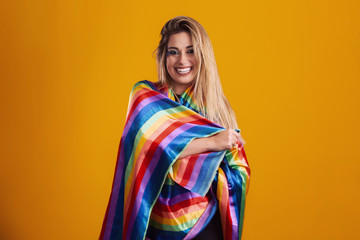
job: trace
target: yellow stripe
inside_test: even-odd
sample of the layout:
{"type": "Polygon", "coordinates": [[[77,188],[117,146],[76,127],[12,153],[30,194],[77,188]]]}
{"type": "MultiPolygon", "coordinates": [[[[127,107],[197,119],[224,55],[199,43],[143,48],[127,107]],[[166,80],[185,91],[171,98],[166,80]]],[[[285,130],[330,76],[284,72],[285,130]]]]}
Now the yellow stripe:
{"type": "Polygon", "coordinates": [[[172,172],[171,173],[169,172],[172,178],[175,179],[176,179],[177,174],[181,164],[181,161],[176,161],[173,165],[171,169],[172,169],[172,172]]]}
{"type": "Polygon", "coordinates": [[[218,178],[217,191],[217,195],[218,199],[220,196],[219,202],[221,202],[221,199],[224,187],[223,187],[225,182],[224,179],[225,181],[224,177],[225,179],[225,174],[221,168],[219,168],[218,171],[218,178]]]}
{"type": "Polygon", "coordinates": [[[227,180],[224,172],[220,167],[218,170],[218,179],[217,192],[217,196],[219,204],[219,208],[221,216],[221,221],[222,229],[226,229],[225,224],[226,222],[225,217],[227,205],[227,202],[224,202],[226,199],[223,198],[223,193],[229,197],[228,194],[227,189],[228,189],[226,185],[227,185],[227,180]],[[222,191],[224,190],[225,192],[222,191]]]}
{"type": "MultiPolygon", "coordinates": [[[[233,156],[233,160],[236,165],[236,169],[242,174],[240,175],[244,175],[245,179],[244,179],[247,186],[246,187],[247,190],[246,191],[247,193],[248,188],[249,174],[248,176],[247,170],[248,166],[245,161],[245,159],[241,159],[239,156],[240,153],[241,155],[241,151],[239,151],[236,147],[236,151],[234,151],[232,152],[233,156]]],[[[232,168],[235,169],[235,167],[232,168]]]]}
{"type": "Polygon", "coordinates": [[[153,214],[151,214],[151,219],[161,224],[171,225],[172,226],[179,225],[192,220],[198,218],[202,215],[205,210],[206,209],[200,209],[200,210],[189,213],[181,216],[181,217],[169,219],[170,218],[164,218],[160,216],[153,214]]]}
{"type": "Polygon", "coordinates": [[[150,219],[149,223],[152,227],[166,231],[176,232],[183,231],[184,231],[191,228],[195,225],[198,220],[199,219],[194,219],[190,221],[183,223],[185,224],[175,225],[176,226],[161,224],[151,219],[150,219]]]}
{"type": "Polygon", "coordinates": [[[143,84],[141,84],[139,85],[134,88],[133,89],[130,95],[130,99],[132,99],[136,93],[142,89],[143,89],[148,87],[143,84]]]}

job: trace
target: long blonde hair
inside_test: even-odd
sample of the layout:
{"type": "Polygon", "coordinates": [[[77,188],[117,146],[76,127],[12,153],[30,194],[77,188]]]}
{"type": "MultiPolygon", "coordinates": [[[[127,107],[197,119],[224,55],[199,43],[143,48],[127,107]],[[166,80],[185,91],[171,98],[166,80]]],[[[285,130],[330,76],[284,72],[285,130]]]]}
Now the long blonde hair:
{"type": "Polygon", "coordinates": [[[166,69],[166,56],[169,38],[173,34],[181,32],[186,32],[190,33],[192,40],[195,56],[198,63],[198,67],[196,77],[194,83],[194,91],[193,96],[194,100],[206,118],[227,128],[237,129],[238,128],[235,114],[223,92],[211,42],[204,28],[195,20],[186,16],[178,16],[166,22],[161,31],[161,39],[158,47],[156,50],[156,61],[158,76],[158,83],[172,87],[172,80],[166,69]]]}

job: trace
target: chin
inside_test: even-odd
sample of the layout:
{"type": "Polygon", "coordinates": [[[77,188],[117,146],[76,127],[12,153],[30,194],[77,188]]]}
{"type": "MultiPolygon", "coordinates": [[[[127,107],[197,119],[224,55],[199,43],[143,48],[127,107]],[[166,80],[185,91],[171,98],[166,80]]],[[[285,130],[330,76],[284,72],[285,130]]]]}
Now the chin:
{"type": "Polygon", "coordinates": [[[174,82],[181,85],[187,85],[192,83],[194,79],[193,78],[191,79],[178,79],[174,78],[176,79],[173,78],[174,82]]]}
{"type": "Polygon", "coordinates": [[[182,86],[181,88],[184,90],[193,83],[191,82],[193,81],[179,81],[181,82],[173,80],[174,87],[175,86],[180,86],[178,87],[182,86]]]}
{"type": "Polygon", "coordinates": [[[195,77],[195,75],[180,76],[177,74],[175,74],[174,78],[172,75],[171,77],[175,83],[182,85],[186,85],[190,84],[194,81],[195,77]]]}

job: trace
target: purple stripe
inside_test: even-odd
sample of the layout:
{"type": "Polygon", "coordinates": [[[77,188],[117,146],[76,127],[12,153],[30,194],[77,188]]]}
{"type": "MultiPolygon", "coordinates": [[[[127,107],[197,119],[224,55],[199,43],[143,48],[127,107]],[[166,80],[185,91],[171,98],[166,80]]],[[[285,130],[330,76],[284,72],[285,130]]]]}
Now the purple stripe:
{"type": "Polygon", "coordinates": [[[180,194],[174,197],[167,198],[159,196],[158,200],[160,204],[171,206],[180,202],[186,200],[198,197],[202,196],[201,195],[196,193],[190,192],[185,192],[187,193],[180,194]]]}
{"type": "MultiPolygon", "coordinates": [[[[230,188],[229,190],[229,197],[230,215],[231,213],[232,220],[236,220],[237,222],[236,221],[237,227],[239,224],[239,220],[236,216],[236,207],[237,205],[240,209],[239,215],[240,215],[242,206],[242,204],[240,205],[234,204],[233,194],[230,188]]],[[[240,186],[241,194],[241,198],[244,193],[245,189],[242,186],[242,184],[240,186]]],[[[242,176],[241,171],[239,174],[242,179],[241,178],[241,183],[243,183],[244,180],[242,176]]],[[[237,154],[240,159],[241,157],[239,155],[239,150],[238,148],[237,154]]],[[[234,157],[235,156],[231,155],[233,159],[234,163],[235,161],[234,157]]],[[[239,170],[234,170],[237,171],[239,170]]],[[[242,199],[241,200],[242,202],[242,199]]]]}
{"type": "Polygon", "coordinates": [[[131,127],[134,120],[141,110],[147,105],[154,102],[164,98],[163,96],[159,94],[145,99],[140,102],[133,112],[131,117],[128,121],[128,123],[125,127],[123,131],[123,135],[127,135],[130,128],[131,127]]]}
{"type": "Polygon", "coordinates": [[[197,222],[193,227],[188,233],[185,237],[184,240],[188,239],[192,239],[193,238],[200,232],[203,227],[205,222],[208,218],[210,214],[211,210],[215,205],[215,201],[212,197],[211,203],[210,201],[206,209],[197,222]]]}
{"type": "MultiPolygon", "coordinates": [[[[117,204],[122,177],[123,173],[124,163],[124,152],[125,152],[122,146],[123,144],[123,138],[122,136],[120,143],[120,155],[118,161],[118,166],[116,170],[114,183],[113,185],[111,202],[109,208],[108,216],[103,240],[107,239],[110,239],[111,232],[115,215],[117,204]]],[[[119,206],[122,207],[124,206],[119,206]]]]}
{"type": "Polygon", "coordinates": [[[208,155],[209,154],[201,154],[196,161],[195,165],[191,174],[189,181],[186,186],[183,186],[187,189],[191,190],[194,186],[196,182],[199,175],[199,173],[202,167],[203,163],[205,159],[208,155]]]}
{"type": "Polygon", "coordinates": [[[181,133],[193,127],[193,126],[189,124],[186,124],[176,129],[163,140],[159,145],[160,146],[165,146],[163,147],[158,147],[145,173],[142,182],[141,182],[139,190],[135,199],[134,206],[132,210],[132,214],[130,219],[128,231],[129,234],[126,235],[126,239],[129,239],[134,225],[134,222],[140,208],[143,197],[144,191],[154,170],[157,165],[161,155],[168,144],[170,144],[172,140],[176,137],[181,133]]]}
{"type": "MultiPolygon", "coordinates": [[[[234,225],[234,221],[236,221],[236,225],[238,226],[238,220],[236,216],[236,212],[235,207],[236,207],[233,200],[233,195],[231,190],[229,189],[228,188],[229,196],[229,204],[228,202],[230,210],[230,215],[234,225]]],[[[225,176],[226,178],[226,175],[225,176]]]]}
{"type": "MultiPolygon", "coordinates": [[[[229,193],[229,201],[230,215],[232,222],[232,233],[233,239],[237,239],[238,238],[236,234],[238,234],[238,230],[239,226],[238,227],[239,223],[238,220],[236,216],[235,210],[235,206],[233,200],[233,196],[230,196],[231,191],[229,190],[228,189],[229,193]],[[236,236],[236,238],[233,237],[236,236]],[[237,225],[234,225],[235,224],[237,225]]],[[[232,193],[231,195],[233,195],[232,193]]]]}
{"type": "Polygon", "coordinates": [[[239,227],[240,226],[232,225],[232,239],[234,240],[238,240],[239,234],[239,227]]]}
{"type": "Polygon", "coordinates": [[[238,224],[238,220],[236,216],[235,205],[233,201],[233,197],[231,196],[229,196],[229,202],[230,214],[233,221],[236,220],[237,226],[238,224]]]}

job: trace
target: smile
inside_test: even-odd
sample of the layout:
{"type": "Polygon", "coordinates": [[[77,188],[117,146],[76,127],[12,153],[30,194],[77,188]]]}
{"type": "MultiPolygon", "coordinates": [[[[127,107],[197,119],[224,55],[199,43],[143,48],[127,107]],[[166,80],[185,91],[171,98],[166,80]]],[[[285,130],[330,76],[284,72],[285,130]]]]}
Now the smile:
{"type": "Polygon", "coordinates": [[[185,74],[189,72],[191,72],[189,71],[193,68],[191,67],[188,67],[184,68],[175,68],[177,72],[181,74],[185,74]]]}

